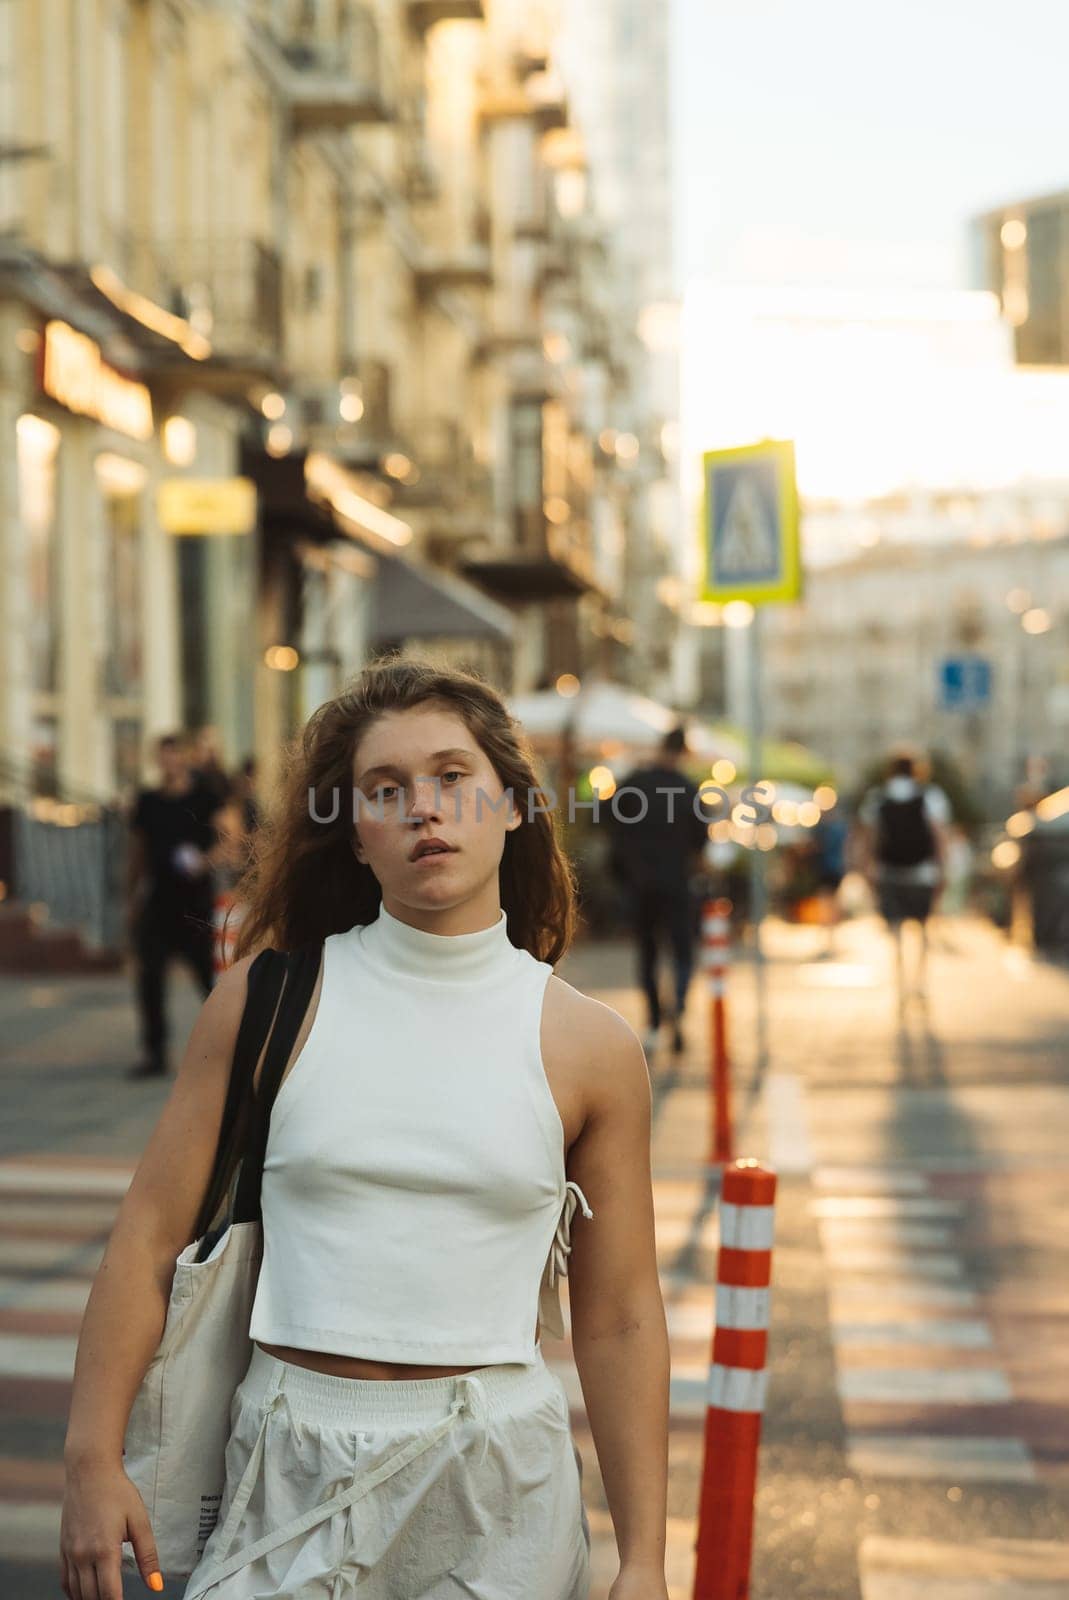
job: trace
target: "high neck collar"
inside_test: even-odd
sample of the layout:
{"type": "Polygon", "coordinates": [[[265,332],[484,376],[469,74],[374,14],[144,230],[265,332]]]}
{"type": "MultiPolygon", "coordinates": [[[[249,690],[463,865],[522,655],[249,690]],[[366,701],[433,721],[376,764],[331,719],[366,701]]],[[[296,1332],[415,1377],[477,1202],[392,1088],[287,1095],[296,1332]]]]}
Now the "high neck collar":
{"type": "Polygon", "coordinates": [[[463,934],[441,934],[419,929],[397,918],[381,903],[377,918],[369,924],[357,926],[353,931],[366,958],[379,967],[396,975],[445,982],[482,982],[504,974],[515,962],[517,949],[508,938],[506,912],[502,908],[498,921],[486,928],[463,934]]]}

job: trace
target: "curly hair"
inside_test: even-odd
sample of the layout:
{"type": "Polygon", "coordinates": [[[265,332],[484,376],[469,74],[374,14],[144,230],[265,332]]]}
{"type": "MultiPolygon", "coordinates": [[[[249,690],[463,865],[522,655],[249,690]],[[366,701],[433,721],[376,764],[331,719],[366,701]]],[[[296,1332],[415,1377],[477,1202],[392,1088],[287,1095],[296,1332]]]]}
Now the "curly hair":
{"type": "Polygon", "coordinates": [[[429,705],[458,714],[489,760],[501,783],[523,815],[520,827],[506,833],[499,873],[499,891],[511,943],[554,965],[568,949],[576,933],[578,888],[575,870],[561,843],[552,811],[542,809],[545,792],[537,781],[530,743],[498,692],[478,671],[444,666],[421,659],[389,657],[368,664],[333,698],[320,705],[285,749],[278,797],[254,835],[249,860],[234,893],[245,909],[234,948],[234,960],[266,946],[289,951],[376,919],[382,892],[370,866],[357,860],[352,849],[352,821],[343,804],[331,822],[318,820],[331,812],[331,795],[351,790],[353,757],[360,740],[380,715],[429,705]]]}

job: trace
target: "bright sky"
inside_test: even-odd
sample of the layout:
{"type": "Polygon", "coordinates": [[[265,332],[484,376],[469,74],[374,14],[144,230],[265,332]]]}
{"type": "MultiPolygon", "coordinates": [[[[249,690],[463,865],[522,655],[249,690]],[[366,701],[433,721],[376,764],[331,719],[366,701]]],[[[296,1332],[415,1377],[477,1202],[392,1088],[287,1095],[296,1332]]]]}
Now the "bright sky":
{"type": "Polygon", "coordinates": [[[1069,96],[1065,91],[1065,64],[1069,57],[1069,6],[1061,0],[907,0],[878,6],[859,0],[671,0],[677,14],[673,102],[679,201],[679,278],[707,273],[724,283],[824,283],[861,286],[972,287],[967,223],[972,215],[1011,200],[1069,187],[1069,96]]]}

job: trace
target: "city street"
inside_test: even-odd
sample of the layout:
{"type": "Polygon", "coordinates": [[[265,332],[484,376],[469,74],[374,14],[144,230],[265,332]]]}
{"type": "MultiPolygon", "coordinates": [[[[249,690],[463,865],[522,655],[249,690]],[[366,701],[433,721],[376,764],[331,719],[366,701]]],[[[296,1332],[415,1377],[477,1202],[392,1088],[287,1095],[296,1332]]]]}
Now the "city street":
{"type": "MultiPolygon", "coordinates": [[[[739,1154],[769,1159],[779,1173],[770,1380],[758,1497],[752,1596],[762,1600],[1064,1600],[1069,1590],[1069,971],[1033,961],[977,919],[935,923],[929,1011],[913,1007],[898,1027],[889,947],[873,918],[841,927],[834,959],[818,959],[823,933],[774,921],[765,926],[766,1051],[760,1059],[753,968],[740,962],[728,990],[739,1154]]],[[[128,978],[0,979],[0,1021],[7,1045],[0,1130],[0,1407],[9,1421],[0,1464],[0,1593],[8,1600],[58,1596],[57,1555],[65,1418],[80,1315],[114,1212],[166,1090],[122,1078],[137,1043],[128,978]]],[[[685,1057],[652,1056],[659,1255],[673,1351],[668,1573],[672,1600],[690,1598],[718,1234],[714,1187],[708,1184],[708,1000],[700,973],[692,982],[685,1057]]],[[[592,1600],[603,1600],[615,1571],[613,1536],[568,1344],[546,1344],[570,1392],[596,1554],[592,1600]]],[[[562,976],[619,1009],[638,1028],[644,1020],[627,944],[584,944],[561,965],[562,976]]],[[[198,1009],[193,988],[176,972],[172,1003],[179,1037],[198,1009]]]]}
{"type": "MultiPolygon", "coordinates": [[[[61,1596],[60,1527],[73,1370],[89,1292],[205,995],[240,940],[304,946],[354,924],[354,947],[398,984],[362,993],[342,971],[328,1039],[373,1039],[368,1086],[345,1056],[322,1096],[361,1115],[337,1118],[339,1150],[277,1142],[290,1271],[263,1285],[254,1325],[300,1345],[334,1227],[356,1256],[335,1283],[376,1289],[355,1314],[344,1293],[315,1342],[422,1359],[499,1358],[524,1334],[520,1245],[505,1225],[531,1220],[523,1140],[553,1159],[544,1196],[582,1183],[600,1304],[634,1324],[630,1200],[620,1231],[600,1174],[626,1172],[636,1150],[604,1061],[605,1109],[565,1175],[552,1116],[531,1134],[512,1072],[493,1070],[531,1050],[530,1010],[509,939],[558,956],[574,901],[586,936],[554,965],[649,1037],[639,949],[658,922],[683,961],[688,885],[728,896],[738,944],[721,979],[697,942],[681,1044],[667,954],[664,1029],[648,1051],[658,1261],[671,1345],[667,1579],[617,1585],[613,1600],[1069,1600],[1069,182],[1063,62],[1069,52],[1069,6],[904,0],[880,34],[852,0],[713,6],[707,0],[10,0],[0,6],[0,1600],[61,1596]],[[930,936],[927,992],[901,998],[891,926],[930,936]],[[435,1213],[434,1274],[405,1302],[406,1244],[427,1240],[421,1195],[456,1200],[435,1213]],[[403,839],[431,819],[417,803],[431,786],[443,833],[403,839]]],[[[618,1570],[614,1513],[632,1563],[650,1536],[660,1542],[664,1408],[650,1418],[615,1378],[608,1384],[625,1428],[596,1458],[594,1383],[611,1347],[635,1341],[573,1336],[563,1276],[564,1337],[544,1338],[567,1394],[593,1543],[591,1600],[607,1600],[618,1570]]],[[[397,1510],[389,1555],[355,1529],[375,1596],[397,1586],[496,1595],[475,1517],[512,1535],[496,1486],[466,1505],[410,1521],[404,1482],[371,1506],[397,1510]],[[413,1577],[409,1549],[450,1571],[442,1581],[413,1577]],[[441,1529],[457,1529],[464,1554],[442,1558],[441,1529]]],[[[81,1600],[100,1600],[87,1558],[98,1542],[73,1493],[63,1555],[81,1600]]],[[[572,1579],[541,1570],[506,1584],[507,1600],[563,1600],[572,1579]]],[[[318,1600],[314,1579],[271,1576],[257,1600],[318,1600]]],[[[570,1130],[583,1092],[548,1065],[570,1130]]]]}

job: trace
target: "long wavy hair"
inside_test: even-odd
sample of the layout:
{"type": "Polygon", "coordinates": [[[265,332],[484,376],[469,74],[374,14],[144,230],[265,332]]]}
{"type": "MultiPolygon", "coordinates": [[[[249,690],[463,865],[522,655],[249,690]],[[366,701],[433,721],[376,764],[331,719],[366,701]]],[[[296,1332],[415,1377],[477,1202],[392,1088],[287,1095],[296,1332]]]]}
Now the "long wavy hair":
{"type": "Polygon", "coordinates": [[[354,856],[352,809],[342,802],[333,821],[316,820],[333,814],[335,796],[352,794],[354,751],[367,730],[383,714],[429,705],[458,714],[485,754],[523,817],[520,826],[506,833],[498,884],[510,942],[554,966],[571,945],[577,926],[577,882],[574,868],[561,844],[553,811],[537,809],[546,803],[528,739],[496,689],[477,670],[449,668],[423,659],[394,657],[370,663],[333,698],[320,705],[285,749],[278,796],[253,836],[249,859],[234,893],[245,909],[234,946],[234,960],[266,946],[287,951],[322,941],[327,935],[374,921],[381,905],[381,888],[370,867],[354,856]]]}

